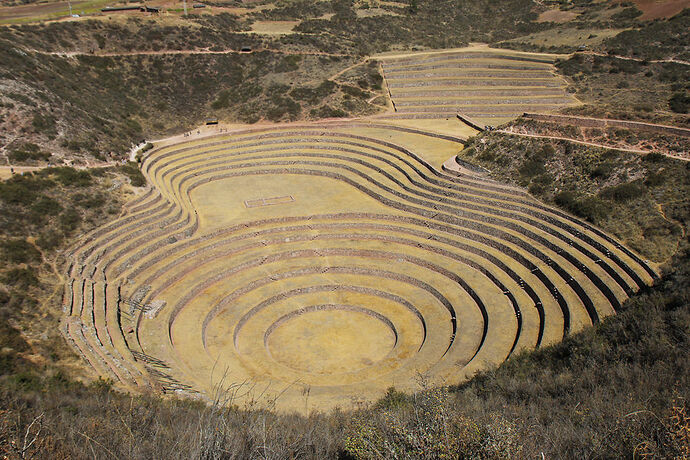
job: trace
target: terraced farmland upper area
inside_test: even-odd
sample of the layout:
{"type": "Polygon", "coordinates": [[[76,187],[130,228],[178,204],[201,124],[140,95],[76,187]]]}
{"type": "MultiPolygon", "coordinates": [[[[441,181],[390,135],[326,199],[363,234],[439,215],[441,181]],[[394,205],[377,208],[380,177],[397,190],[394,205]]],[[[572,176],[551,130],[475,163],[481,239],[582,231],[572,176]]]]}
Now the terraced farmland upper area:
{"type": "Polygon", "coordinates": [[[385,118],[444,118],[453,117],[459,112],[482,124],[497,125],[513,119],[527,111],[548,112],[578,102],[565,91],[565,82],[555,75],[554,56],[493,50],[486,48],[437,53],[421,53],[399,57],[381,58],[385,79],[396,113],[385,118]]]}
{"type": "Polygon", "coordinates": [[[254,128],[154,147],[141,163],[151,187],[130,203],[124,216],[84,236],[70,252],[65,290],[63,332],[95,371],[130,388],[139,386],[213,396],[214,388],[239,384],[234,402],[277,398],[278,409],[303,410],[347,407],[382,395],[388,387],[414,389],[421,374],[434,383],[456,383],[518,351],[550,344],[614,312],[627,297],[657,276],[645,261],[597,228],[534,200],[525,192],[475,175],[437,169],[439,156],[450,158],[462,148],[458,138],[385,124],[359,121],[254,128]]]}

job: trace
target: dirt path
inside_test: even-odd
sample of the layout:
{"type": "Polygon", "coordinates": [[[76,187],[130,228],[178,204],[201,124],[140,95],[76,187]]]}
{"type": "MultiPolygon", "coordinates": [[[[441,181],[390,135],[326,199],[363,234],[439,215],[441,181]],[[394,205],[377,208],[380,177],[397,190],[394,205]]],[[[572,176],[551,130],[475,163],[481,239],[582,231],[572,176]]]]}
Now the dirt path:
{"type": "Polygon", "coordinates": [[[371,59],[368,57],[363,60],[355,63],[341,70],[327,79],[330,81],[334,81],[340,76],[350,70],[354,68],[364,64],[368,62],[371,59]]]}
{"type": "Polygon", "coordinates": [[[616,127],[616,126],[628,129],[641,129],[650,128],[649,131],[658,132],[659,128],[666,131],[669,134],[673,134],[686,137],[690,137],[690,129],[677,126],[664,125],[631,120],[627,120],[589,117],[574,115],[553,114],[545,113],[525,113],[522,117],[539,121],[564,125],[571,125],[589,127],[594,127],[590,124],[578,124],[577,121],[586,122],[595,122],[599,123],[599,128],[616,127]]]}
{"type": "MultiPolygon", "coordinates": [[[[505,130],[496,130],[496,132],[509,135],[536,138],[559,140],[600,148],[604,148],[608,149],[640,154],[648,154],[653,151],[634,149],[629,149],[584,141],[565,137],[551,136],[522,133],[513,132],[505,130]]],[[[665,156],[683,161],[690,161],[690,158],[662,153],[665,156]]]]}
{"type": "Polygon", "coordinates": [[[571,55],[580,54],[585,54],[598,56],[605,57],[611,57],[619,59],[639,62],[662,63],[673,63],[685,65],[690,65],[689,61],[674,59],[647,60],[639,58],[635,58],[626,56],[618,55],[612,55],[607,53],[603,53],[591,51],[585,51],[583,52],[574,53],[571,55]]]}
{"type": "MultiPolygon", "coordinates": [[[[183,50],[161,50],[157,51],[147,50],[124,52],[115,52],[93,53],[81,51],[59,51],[51,52],[35,50],[28,50],[41,54],[69,57],[86,55],[93,56],[106,56],[110,57],[146,55],[179,55],[226,54],[249,54],[261,52],[269,52],[288,55],[309,55],[343,57],[347,57],[352,55],[341,53],[332,53],[317,51],[305,51],[283,50],[268,48],[263,48],[244,52],[234,49],[213,50],[207,49],[183,50]]],[[[422,51],[413,51],[396,54],[380,54],[368,57],[363,60],[348,67],[330,77],[329,80],[333,80],[343,73],[372,59],[389,59],[423,55],[443,54],[456,52],[487,51],[505,51],[514,54],[524,54],[550,57],[555,58],[569,56],[564,54],[532,53],[527,53],[510,50],[494,49],[485,44],[474,44],[471,46],[462,48],[422,51]]]]}
{"type": "Polygon", "coordinates": [[[634,153],[646,154],[651,153],[651,151],[634,149],[630,149],[608,146],[603,144],[599,144],[565,137],[553,136],[539,135],[535,134],[519,133],[506,130],[496,130],[497,132],[505,134],[534,138],[539,138],[557,140],[562,140],[566,141],[594,147],[604,148],[623,151],[634,153]]]}
{"type": "MultiPolygon", "coordinates": [[[[4,180],[10,178],[14,174],[21,174],[25,172],[30,172],[53,167],[63,166],[64,165],[46,166],[19,166],[10,165],[6,166],[0,166],[0,180],[4,180]]],[[[86,165],[70,166],[76,169],[81,169],[100,168],[104,167],[115,166],[119,164],[118,162],[103,162],[101,163],[87,163],[86,165]]]]}
{"type": "Polygon", "coordinates": [[[338,53],[330,53],[315,51],[301,51],[281,50],[265,48],[248,51],[241,51],[234,49],[212,50],[207,49],[197,50],[167,50],[151,51],[147,50],[126,52],[111,52],[95,53],[80,51],[55,51],[51,52],[36,50],[29,50],[29,51],[40,54],[65,57],[86,56],[109,57],[142,56],[140,55],[214,55],[237,54],[250,54],[262,52],[268,52],[287,55],[310,55],[323,56],[346,57],[350,55],[338,53]]]}
{"type": "Polygon", "coordinates": [[[454,53],[483,51],[509,54],[539,56],[546,56],[554,60],[557,58],[566,58],[570,56],[567,54],[541,53],[526,52],[497,48],[491,48],[488,44],[482,43],[470,43],[470,46],[459,48],[452,48],[436,50],[428,50],[412,51],[400,53],[393,53],[389,54],[383,53],[371,56],[371,58],[379,60],[394,59],[410,57],[414,56],[417,57],[424,55],[451,54],[454,53]]]}

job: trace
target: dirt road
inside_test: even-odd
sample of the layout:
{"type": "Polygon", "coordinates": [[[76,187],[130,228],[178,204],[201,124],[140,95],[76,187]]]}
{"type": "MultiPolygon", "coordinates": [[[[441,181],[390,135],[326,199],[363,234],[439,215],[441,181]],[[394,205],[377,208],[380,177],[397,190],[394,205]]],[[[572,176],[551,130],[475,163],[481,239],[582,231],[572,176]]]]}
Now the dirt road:
{"type": "MultiPolygon", "coordinates": [[[[496,132],[509,135],[536,138],[556,140],[560,140],[579,144],[589,146],[608,149],[640,154],[648,154],[653,151],[634,149],[629,149],[590,142],[564,137],[540,135],[514,132],[503,130],[496,130],[496,132]]],[[[690,158],[686,157],[661,153],[665,156],[683,161],[690,161],[690,158]]]]}

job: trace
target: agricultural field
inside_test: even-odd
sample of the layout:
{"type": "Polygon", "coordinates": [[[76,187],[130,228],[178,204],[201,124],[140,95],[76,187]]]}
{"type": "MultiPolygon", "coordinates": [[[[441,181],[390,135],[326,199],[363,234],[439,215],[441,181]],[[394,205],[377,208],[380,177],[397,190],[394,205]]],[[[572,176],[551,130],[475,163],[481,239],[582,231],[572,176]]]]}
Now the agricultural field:
{"type": "Polygon", "coordinates": [[[493,50],[486,48],[477,47],[437,53],[420,53],[401,56],[380,56],[386,86],[394,106],[395,113],[385,118],[404,119],[445,118],[454,117],[458,112],[484,125],[498,125],[515,118],[526,111],[550,112],[578,102],[566,92],[564,81],[555,75],[554,56],[493,50]]]}
{"type": "MultiPolygon", "coordinates": [[[[70,4],[66,1],[58,1],[60,2],[37,3],[31,3],[23,5],[7,6],[0,4],[0,24],[15,24],[47,20],[54,20],[62,18],[77,19],[75,18],[70,18],[70,4]]],[[[93,14],[100,11],[100,9],[113,2],[110,0],[84,0],[71,2],[72,14],[78,15],[93,14]]]]}
{"type": "Polygon", "coordinates": [[[511,48],[535,51],[539,50],[545,52],[568,52],[573,51],[580,47],[587,47],[588,49],[597,48],[606,40],[615,36],[621,32],[629,29],[617,29],[613,28],[601,29],[591,28],[585,29],[564,27],[554,30],[541,31],[511,40],[505,41],[500,45],[506,48],[511,48]]]}
{"type": "Polygon", "coordinates": [[[251,24],[251,33],[273,35],[284,35],[293,33],[293,28],[299,25],[299,21],[257,21],[251,24]]]}
{"type": "Polygon", "coordinates": [[[375,122],[337,122],[243,130],[157,145],[143,156],[142,171],[152,186],[128,205],[126,214],[84,236],[71,250],[66,264],[63,333],[96,372],[129,389],[139,387],[211,397],[224,385],[238,391],[236,403],[261,400],[269,407],[300,412],[337,407],[352,408],[383,395],[389,386],[412,391],[421,372],[434,384],[458,383],[520,351],[554,343],[614,313],[626,298],[658,277],[652,265],[594,226],[536,201],[521,190],[457,168],[437,169],[441,157],[452,158],[462,147],[460,138],[375,122]]]}
{"type": "Polygon", "coordinates": [[[686,9],[690,7],[690,1],[686,0],[668,0],[664,1],[654,0],[634,0],[635,6],[644,13],[639,17],[644,20],[650,20],[664,18],[670,18],[686,9]]]}

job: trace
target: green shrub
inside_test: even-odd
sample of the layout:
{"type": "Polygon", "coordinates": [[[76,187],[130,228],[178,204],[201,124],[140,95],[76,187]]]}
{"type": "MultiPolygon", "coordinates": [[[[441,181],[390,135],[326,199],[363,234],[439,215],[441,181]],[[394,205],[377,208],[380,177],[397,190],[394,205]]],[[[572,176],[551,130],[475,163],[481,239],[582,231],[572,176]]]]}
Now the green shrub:
{"type": "Polygon", "coordinates": [[[56,184],[50,180],[41,177],[31,173],[16,174],[4,182],[0,182],[0,199],[8,204],[23,205],[29,205],[35,201],[39,195],[40,191],[53,187],[56,184]]]}
{"type": "Polygon", "coordinates": [[[519,167],[519,171],[520,175],[526,178],[530,178],[534,176],[546,173],[546,169],[542,161],[530,159],[526,161],[519,167]]]}
{"type": "Polygon", "coordinates": [[[81,222],[82,218],[79,212],[72,208],[68,208],[60,216],[59,221],[62,228],[65,233],[68,233],[77,228],[77,227],[81,222]]]}
{"type": "Polygon", "coordinates": [[[46,196],[42,196],[37,199],[31,207],[32,213],[44,216],[48,216],[55,215],[59,214],[63,209],[60,203],[56,200],[50,197],[46,196]]]}
{"type": "Polygon", "coordinates": [[[535,182],[529,183],[528,190],[530,194],[537,196],[541,195],[545,193],[547,189],[545,185],[535,182]]]}
{"type": "Polygon", "coordinates": [[[226,108],[230,105],[230,98],[231,92],[228,90],[222,90],[218,95],[215,101],[211,103],[211,107],[215,110],[226,108]]]}
{"type": "Polygon", "coordinates": [[[38,246],[44,250],[52,250],[56,248],[60,245],[63,240],[63,236],[61,232],[54,230],[44,232],[37,238],[36,243],[38,246]]]}
{"type": "Polygon", "coordinates": [[[345,117],[349,114],[343,110],[334,108],[327,104],[317,109],[313,109],[310,113],[313,117],[318,118],[336,118],[345,117]]]}
{"type": "Polygon", "coordinates": [[[403,398],[399,397],[394,390],[390,389],[383,401],[384,405],[352,419],[345,442],[345,448],[348,454],[358,459],[382,458],[429,459],[502,458],[515,458],[520,456],[521,444],[515,425],[502,417],[495,415],[483,425],[463,414],[461,408],[455,405],[455,399],[443,388],[425,389],[408,398],[409,403],[402,405],[409,410],[401,410],[398,404],[388,408],[384,404],[403,402],[403,398]]]}
{"type": "Polygon", "coordinates": [[[39,376],[32,372],[21,372],[11,376],[10,381],[14,386],[22,390],[27,391],[39,391],[42,387],[42,382],[39,376]]]}
{"type": "Polygon", "coordinates": [[[299,64],[303,57],[299,55],[287,55],[278,61],[274,69],[275,72],[282,73],[286,72],[295,71],[299,69],[299,64]]]}
{"type": "Polygon", "coordinates": [[[102,194],[98,193],[94,194],[88,194],[78,193],[71,198],[75,205],[79,206],[86,209],[96,208],[100,208],[104,205],[106,201],[106,197],[102,194]]]}
{"type": "Polygon", "coordinates": [[[297,87],[290,91],[290,96],[297,100],[304,101],[313,106],[326,97],[334,93],[338,85],[330,80],[325,80],[316,87],[297,87]]]}
{"type": "Polygon", "coordinates": [[[371,84],[371,87],[378,90],[382,88],[383,77],[376,71],[377,72],[373,72],[369,73],[369,77],[373,82],[373,84],[371,84]]]}
{"type": "Polygon", "coordinates": [[[147,182],[145,177],[135,162],[129,162],[124,165],[118,166],[117,170],[128,176],[130,180],[130,184],[135,187],[140,187],[145,186],[147,182]]]}
{"type": "Polygon", "coordinates": [[[656,187],[664,184],[666,179],[666,176],[662,173],[650,173],[647,177],[645,181],[645,185],[649,187],[656,187]]]}
{"type": "Polygon", "coordinates": [[[69,167],[57,167],[48,169],[48,174],[54,177],[60,183],[65,186],[85,187],[91,185],[92,181],[90,173],[86,170],[79,170],[69,167]]]}
{"type": "Polygon", "coordinates": [[[364,99],[368,97],[369,93],[367,93],[358,88],[352,86],[346,85],[342,85],[341,90],[346,94],[357,98],[364,99]]]}
{"type": "Polygon", "coordinates": [[[35,113],[32,121],[32,125],[35,131],[38,133],[44,134],[50,137],[56,135],[56,122],[55,118],[50,115],[43,114],[39,113],[35,113]]]}
{"type": "Polygon", "coordinates": [[[596,222],[607,215],[607,207],[600,199],[595,196],[580,198],[573,192],[569,191],[563,191],[554,196],[554,202],[559,206],[567,210],[575,215],[586,219],[591,222],[596,222]]]}
{"type": "Polygon", "coordinates": [[[5,202],[11,204],[17,204],[28,205],[35,199],[36,195],[34,192],[25,188],[20,184],[8,181],[4,183],[0,183],[0,199],[5,202]]]}
{"type": "Polygon", "coordinates": [[[411,398],[406,393],[398,391],[393,387],[389,387],[386,392],[383,398],[377,401],[376,406],[377,409],[388,409],[386,410],[402,408],[409,405],[411,398]]]}
{"type": "Polygon", "coordinates": [[[610,199],[619,202],[626,202],[640,197],[646,193],[646,188],[638,182],[630,182],[607,188],[601,191],[600,194],[603,198],[610,199]]]}
{"type": "Polygon", "coordinates": [[[664,160],[665,158],[666,157],[662,154],[657,152],[653,152],[643,156],[642,159],[643,161],[648,162],[656,163],[664,160]]]}
{"type": "Polygon", "coordinates": [[[615,167],[613,163],[602,163],[590,172],[589,176],[593,179],[602,178],[604,179],[609,178],[615,167]]]}
{"type": "Polygon", "coordinates": [[[535,195],[540,195],[546,192],[551,184],[553,183],[554,179],[552,175],[545,172],[545,173],[535,176],[530,183],[528,187],[529,192],[535,195]]]}
{"type": "Polygon", "coordinates": [[[669,102],[669,106],[673,112],[685,114],[689,112],[690,106],[690,96],[686,93],[676,93],[670,98],[669,102]]]}
{"type": "Polygon", "coordinates": [[[2,250],[3,257],[10,262],[17,264],[40,262],[42,259],[41,253],[32,245],[23,239],[9,239],[0,243],[2,250]]]}
{"type": "Polygon", "coordinates": [[[11,149],[8,153],[9,159],[14,162],[23,162],[28,160],[39,161],[48,161],[52,155],[42,151],[38,145],[31,143],[25,143],[18,147],[11,149]]]}
{"type": "Polygon", "coordinates": [[[494,161],[496,158],[496,153],[493,149],[489,148],[486,148],[478,157],[478,159],[482,161],[489,162],[494,161]]]}
{"type": "Polygon", "coordinates": [[[29,267],[25,268],[14,268],[6,272],[2,278],[2,281],[8,285],[18,289],[25,290],[32,286],[36,286],[39,284],[39,280],[33,270],[29,267]]]}

